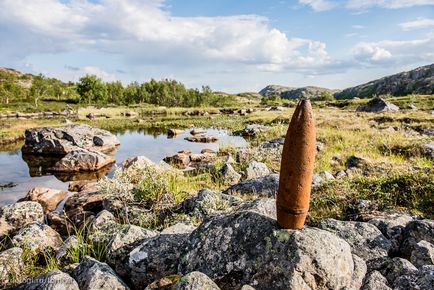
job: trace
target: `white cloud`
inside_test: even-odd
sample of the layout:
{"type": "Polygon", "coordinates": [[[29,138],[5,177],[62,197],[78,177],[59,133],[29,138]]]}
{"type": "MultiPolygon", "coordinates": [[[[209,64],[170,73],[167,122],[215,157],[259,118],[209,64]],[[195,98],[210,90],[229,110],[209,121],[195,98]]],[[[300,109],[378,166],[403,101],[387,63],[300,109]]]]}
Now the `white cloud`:
{"type": "Polygon", "coordinates": [[[357,61],[361,63],[374,65],[388,63],[407,64],[419,62],[433,62],[434,38],[428,38],[426,39],[420,39],[401,41],[386,40],[378,42],[362,42],[355,45],[352,49],[352,55],[357,61]]]}
{"type": "Polygon", "coordinates": [[[331,2],[333,1],[323,0],[299,0],[299,3],[305,5],[310,6],[313,10],[318,11],[323,11],[331,9],[337,6],[337,3],[331,2]]]}
{"type": "Polygon", "coordinates": [[[362,25],[352,25],[353,30],[354,29],[359,29],[357,30],[363,29],[366,27],[362,25]]]}
{"type": "Polygon", "coordinates": [[[100,78],[104,81],[109,82],[118,80],[118,77],[117,79],[116,75],[109,73],[98,67],[91,66],[87,66],[79,70],[80,74],[82,75],[88,74],[92,75],[95,75],[100,78]]]}
{"type": "Polygon", "coordinates": [[[22,58],[33,53],[51,53],[89,50],[124,56],[131,65],[168,63],[193,66],[207,62],[236,63],[255,66],[259,68],[269,66],[284,68],[305,68],[311,66],[317,68],[319,64],[326,64],[332,61],[325,49],[325,44],[311,39],[288,38],[285,33],[270,27],[266,18],[255,15],[241,15],[218,17],[173,17],[164,7],[164,0],[102,0],[96,3],[83,0],[72,0],[66,3],[56,0],[35,0],[30,2],[22,0],[5,0],[0,2],[0,27],[6,27],[5,32],[0,32],[1,39],[5,41],[0,45],[5,57],[22,58]]]}
{"type": "Polygon", "coordinates": [[[343,1],[333,0],[297,0],[301,4],[310,6],[313,10],[317,11],[321,11],[328,10],[334,8],[342,7],[347,8],[353,10],[363,10],[377,7],[389,9],[394,9],[407,8],[417,6],[434,5],[434,0],[349,0],[343,1]]]}
{"type": "Polygon", "coordinates": [[[419,18],[417,19],[412,21],[404,22],[399,24],[404,31],[407,31],[415,29],[425,28],[434,26],[434,19],[424,18],[419,18]]]}
{"type": "Polygon", "coordinates": [[[346,3],[346,7],[350,9],[366,9],[375,7],[379,7],[383,8],[392,9],[406,8],[415,6],[434,5],[434,0],[350,0],[346,3]]]}

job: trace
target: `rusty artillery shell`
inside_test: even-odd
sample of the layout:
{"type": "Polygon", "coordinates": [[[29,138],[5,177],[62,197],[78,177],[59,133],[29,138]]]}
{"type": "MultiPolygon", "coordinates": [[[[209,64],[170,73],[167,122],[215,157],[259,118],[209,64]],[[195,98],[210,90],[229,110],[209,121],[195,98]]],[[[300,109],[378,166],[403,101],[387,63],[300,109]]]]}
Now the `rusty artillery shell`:
{"type": "Polygon", "coordinates": [[[313,112],[309,100],[301,100],[298,104],[293,115],[286,135],[282,154],[279,187],[276,200],[277,220],[280,226],[287,229],[299,229],[303,227],[309,208],[310,195],[316,149],[316,135],[313,112]]]}

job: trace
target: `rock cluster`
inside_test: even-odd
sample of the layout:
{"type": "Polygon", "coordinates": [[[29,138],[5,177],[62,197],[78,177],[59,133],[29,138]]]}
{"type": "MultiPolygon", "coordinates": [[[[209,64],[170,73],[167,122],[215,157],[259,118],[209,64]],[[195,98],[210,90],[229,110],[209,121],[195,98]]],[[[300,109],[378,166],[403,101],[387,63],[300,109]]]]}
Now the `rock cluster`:
{"type": "Polygon", "coordinates": [[[120,144],[118,139],[114,135],[107,131],[85,125],[68,125],[60,127],[49,127],[29,129],[25,132],[26,139],[22,149],[22,153],[29,154],[44,155],[62,157],[55,164],[45,170],[53,172],[68,172],[91,171],[96,171],[114,163],[114,159],[104,154],[113,150],[120,144]]]}

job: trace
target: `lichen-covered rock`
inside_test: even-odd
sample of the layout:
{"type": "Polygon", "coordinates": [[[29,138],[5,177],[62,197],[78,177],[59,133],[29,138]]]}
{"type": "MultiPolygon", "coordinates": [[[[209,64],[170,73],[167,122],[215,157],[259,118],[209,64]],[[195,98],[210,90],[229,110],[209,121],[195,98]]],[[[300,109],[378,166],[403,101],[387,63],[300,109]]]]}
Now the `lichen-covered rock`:
{"type": "Polygon", "coordinates": [[[89,239],[95,243],[107,244],[111,242],[116,234],[120,229],[121,225],[117,223],[115,218],[108,210],[103,210],[94,218],[90,224],[89,229],[89,239]]]}
{"type": "Polygon", "coordinates": [[[394,283],[398,277],[405,275],[411,275],[417,272],[417,268],[407,260],[397,257],[396,257],[392,259],[387,259],[387,261],[383,267],[384,268],[380,269],[380,273],[386,278],[390,285],[394,285],[394,283]]]}
{"type": "Polygon", "coordinates": [[[21,284],[14,289],[21,290],[43,290],[41,289],[48,290],[80,290],[78,285],[76,281],[69,275],[59,270],[55,269],[47,273],[30,279],[30,281],[26,283],[21,284]]]}
{"type": "Polygon", "coordinates": [[[269,168],[263,163],[252,160],[249,164],[246,170],[246,179],[252,179],[269,175],[271,173],[269,168]]]}
{"type": "Polygon", "coordinates": [[[90,257],[86,256],[80,264],[72,271],[71,275],[78,283],[80,290],[107,289],[125,290],[129,288],[116,274],[106,263],[102,263],[90,257]]]}
{"type": "Polygon", "coordinates": [[[0,288],[3,289],[7,286],[19,282],[23,278],[24,274],[25,267],[22,259],[23,251],[21,248],[15,247],[6,250],[0,253],[0,288]]]}
{"type": "Polygon", "coordinates": [[[62,245],[62,240],[59,234],[50,227],[44,224],[38,222],[34,222],[27,225],[20,230],[18,232],[12,239],[11,242],[13,246],[18,247],[25,248],[29,250],[32,254],[36,254],[42,251],[50,249],[56,250],[62,245]]]}
{"type": "Polygon", "coordinates": [[[115,163],[115,159],[103,153],[96,151],[91,151],[82,149],[78,149],[70,152],[57,162],[54,166],[49,168],[48,171],[59,172],[71,172],[92,171],[96,171],[102,169],[102,168],[115,163]]]}
{"type": "Polygon", "coordinates": [[[9,205],[1,206],[0,209],[0,238],[7,235],[11,235],[21,228],[30,223],[37,222],[44,223],[44,212],[42,206],[37,202],[29,201],[25,201],[9,205]]]}
{"type": "Polygon", "coordinates": [[[420,270],[409,275],[404,275],[397,278],[394,283],[394,290],[406,290],[410,289],[419,290],[432,290],[434,283],[434,265],[424,265],[420,270]]]}
{"type": "Polygon", "coordinates": [[[88,150],[94,150],[102,152],[109,151],[117,147],[120,143],[116,136],[107,131],[85,125],[67,125],[69,126],[36,128],[26,130],[25,135],[26,139],[22,151],[25,153],[41,154],[58,155],[65,155],[72,151],[80,148],[88,150]]]}
{"type": "Polygon", "coordinates": [[[402,236],[402,232],[406,226],[409,222],[414,221],[412,217],[406,214],[397,214],[382,218],[375,218],[368,221],[377,227],[383,234],[387,238],[392,242],[391,252],[396,253],[398,252],[401,241],[402,236]]]}
{"type": "Polygon", "coordinates": [[[124,170],[128,170],[130,168],[141,168],[151,166],[156,166],[156,164],[145,156],[135,156],[137,157],[132,157],[122,162],[122,167],[124,170]]]}
{"type": "Polygon", "coordinates": [[[174,290],[198,290],[202,289],[211,290],[220,290],[220,288],[206,275],[200,272],[195,271],[188,274],[184,276],[178,281],[174,287],[174,290]]]}
{"type": "Polygon", "coordinates": [[[180,208],[180,212],[194,216],[200,219],[202,219],[207,216],[216,215],[221,214],[230,210],[234,206],[240,204],[242,200],[236,197],[227,194],[223,194],[214,192],[207,189],[202,189],[194,196],[190,198],[183,201],[180,208]]]}
{"type": "Polygon", "coordinates": [[[243,195],[253,195],[261,197],[268,197],[275,198],[278,189],[279,179],[279,174],[272,174],[267,176],[242,181],[228,188],[224,193],[229,194],[237,193],[243,195]]]}
{"type": "Polygon", "coordinates": [[[71,262],[71,258],[70,254],[73,249],[77,249],[81,246],[80,245],[79,241],[76,236],[72,235],[67,238],[58,249],[56,252],[56,261],[62,265],[66,265],[70,263],[71,262]]]}
{"type": "Polygon", "coordinates": [[[391,243],[375,226],[368,223],[348,221],[340,221],[332,219],[327,219],[320,222],[319,227],[322,229],[332,232],[349,243],[353,253],[367,261],[377,258],[387,256],[388,252],[391,247],[391,243]]]}
{"type": "Polygon", "coordinates": [[[176,274],[181,253],[185,246],[185,242],[190,234],[163,234],[150,239],[145,240],[142,244],[130,252],[128,258],[128,264],[124,267],[129,269],[129,278],[134,286],[137,288],[143,287],[158,279],[169,275],[176,274]]]}
{"type": "Polygon", "coordinates": [[[388,286],[388,282],[387,279],[383,276],[382,276],[380,272],[376,271],[372,271],[372,272],[368,274],[366,278],[363,286],[361,290],[393,290],[388,286]]]}
{"type": "Polygon", "coordinates": [[[254,211],[261,214],[269,217],[273,219],[277,219],[276,206],[276,201],[275,199],[267,198],[261,198],[259,199],[251,200],[242,202],[238,208],[236,209],[239,211],[243,211],[247,210],[254,211]]]}
{"type": "Polygon", "coordinates": [[[55,210],[58,204],[66,197],[68,193],[64,191],[49,188],[39,187],[35,187],[27,193],[23,200],[28,201],[35,201],[41,204],[43,208],[45,213],[55,210]]]}
{"type": "Polygon", "coordinates": [[[426,241],[422,240],[415,245],[410,258],[411,263],[417,267],[420,268],[425,265],[434,265],[434,245],[426,241]]]}
{"type": "Polygon", "coordinates": [[[112,242],[108,247],[106,258],[109,265],[114,269],[117,274],[123,278],[129,276],[130,270],[128,260],[129,262],[129,253],[144,242],[146,240],[154,237],[158,235],[158,232],[152,231],[145,229],[132,225],[124,225],[120,231],[116,234],[112,242]]]}
{"type": "Polygon", "coordinates": [[[242,130],[242,135],[245,136],[256,136],[258,133],[266,131],[271,129],[271,127],[258,124],[250,124],[252,125],[247,125],[243,131],[242,130]]]}
{"type": "Polygon", "coordinates": [[[434,245],[434,220],[417,220],[409,223],[407,225],[402,232],[402,242],[400,248],[400,256],[405,258],[410,259],[411,254],[416,246],[418,242],[424,240],[434,245]]]}
{"type": "Polygon", "coordinates": [[[165,234],[169,235],[176,234],[189,234],[197,228],[193,225],[181,222],[179,222],[167,228],[166,228],[159,233],[161,234],[165,234]]]}
{"type": "Polygon", "coordinates": [[[240,180],[242,175],[235,171],[231,164],[226,163],[221,169],[219,172],[220,177],[224,184],[231,185],[237,184],[240,180]]]}
{"type": "Polygon", "coordinates": [[[422,153],[425,157],[429,158],[434,159],[434,141],[430,141],[430,142],[424,144],[423,143],[421,147],[422,153]]]}
{"type": "Polygon", "coordinates": [[[349,245],[345,241],[326,231],[314,228],[306,228],[300,231],[280,230],[275,220],[260,214],[249,211],[243,211],[220,217],[215,217],[204,223],[190,235],[188,247],[182,256],[178,271],[185,274],[194,271],[199,271],[207,275],[223,289],[237,289],[246,284],[251,285],[256,289],[339,289],[343,288],[356,289],[360,288],[367,267],[361,259],[353,259],[349,245]]]}

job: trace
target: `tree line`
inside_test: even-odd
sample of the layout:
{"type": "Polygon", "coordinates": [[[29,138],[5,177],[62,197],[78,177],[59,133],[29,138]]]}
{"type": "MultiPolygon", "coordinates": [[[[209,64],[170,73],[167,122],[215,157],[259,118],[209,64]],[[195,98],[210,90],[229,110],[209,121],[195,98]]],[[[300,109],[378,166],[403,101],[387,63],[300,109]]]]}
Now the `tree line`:
{"type": "Polygon", "coordinates": [[[143,83],[133,82],[125,86],[120,81],[108,82],[104,82],[95,75],[88,75],[81,77],[77,83],[70,82],[65,83],[53,78],[48,78],[41,75],[36,76],[30,75],[17,75],[8,73],[0,72],[0,96],[2,104],[7,104],[15,102],[32,102],[37,107],[40,100],[63,101],[84,104],[113,104],[117,105],[150,104],[172,107],[215,106],[223,106],[233,104],[235,100],[234,96],[225,95],[221,95],[213,93],[209,86],[203,86],[201,90],[197,89],[186,88],[185,85],[175,80],[166,79],[158,81],[153,79],[143,83]]]}

